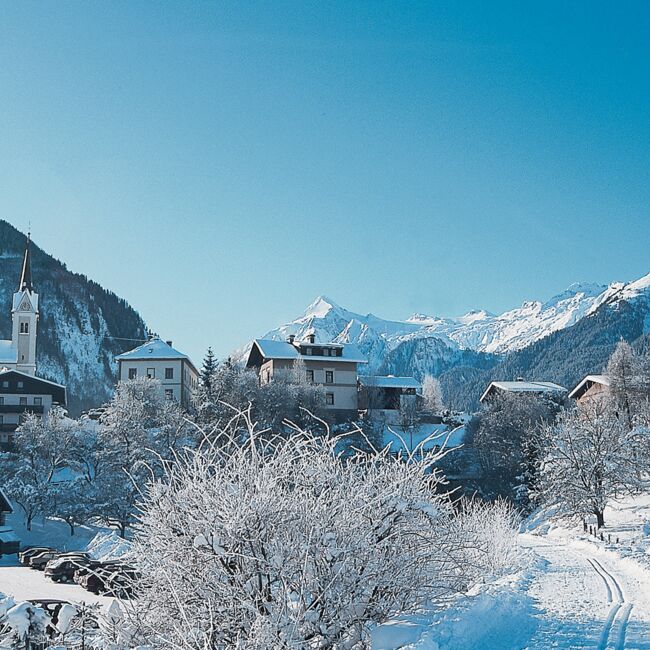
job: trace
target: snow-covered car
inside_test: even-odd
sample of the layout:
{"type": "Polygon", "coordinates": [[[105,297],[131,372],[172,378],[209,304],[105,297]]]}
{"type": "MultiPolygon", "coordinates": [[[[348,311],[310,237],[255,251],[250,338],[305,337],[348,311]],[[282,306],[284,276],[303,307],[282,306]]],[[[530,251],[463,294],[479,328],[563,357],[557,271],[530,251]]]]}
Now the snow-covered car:
{"type": "Polygon", "coordinates": [[[77,582],[82,587],[95,594],[102,593],[106,591],[109,580],[121,567],[120,563],[110,562],[100,564],[93,569],[81,574],[77,582]]]}
{"type": "Polygon", "coordinates": [[[59,552],[55,550],[48,550],[44,551],[37,553],[30,557],[27,563],[29,567],[39,570],[43,570],[48,562],[58,556],[59,552]]]}
{"type": "Polygon", "coordinates": [[[91,561],[87,554],[83,553],[75,554],[62,554],[48,562],[45,567],[45,575],[50,578],[55,582],[64,581],[72,581],[76,570],[82,566],[89,564],[91,561]]]}
{"type": "Polygon", "coordinates": [[[33,557],[43,552],[56,550],[50,547],[40,546],[28,546],[18,553],[18,558],[20,562],[24,565],[29,565],[29,560],[33,557]]]}
{"type": "Polygon", "coordinates": [[[133,592],[133,584],[138,579],[139,575],[137,571],[131,567],[127,566],[120,566],[117,570],[109,575],[104,582],[104,592],[118,598],[127,598],[132,596],[133,592]]]}

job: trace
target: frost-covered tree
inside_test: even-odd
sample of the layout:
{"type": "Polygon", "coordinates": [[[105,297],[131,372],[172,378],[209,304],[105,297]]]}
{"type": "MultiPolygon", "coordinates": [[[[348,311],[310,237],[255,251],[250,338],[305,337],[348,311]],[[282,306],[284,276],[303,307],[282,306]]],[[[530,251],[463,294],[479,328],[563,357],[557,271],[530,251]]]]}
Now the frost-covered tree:
{"type": "Polygon", "coordinates": [[[465,444],[473,450],[481,468],[483,496],[488,498],[503,497],[510,499],[522,507],[529,507],[529,491],[535,479],[534,474],[537,463],[537,446],[535,440],[542,425],[553,421],[560,408],[556,401],[541,396],[526,394],[501,393],[496,395],[486,403],[469,428],[465,444]]]}
{"type": "Polygon", "coordinates": [[[426,375],[423,380],[422,385],[422,396],[424,408],[429,411],[436,413],[441,412],[444,408],[441,388],[439,380],[430,375],[426,375]]]}
{"type": "Polygon", "coordinates": [[[370,648],[370,626],[406,612],[413,613],[436,598],[468,588],[481,574],[498,573],[511,564],[515,532],[510,511],[503,507],[471,506],[457,511],[435,490],[440,478],[437,472],[428,472],[435,457],[396,459],[387,450],[340,459],[336,440],[295,430],[292,437],[263,435],[249,422],[245,441],[236,432],[220,430],[221,441],[212,438],[199,449],[186,452],[164,477],[148,485],[131,560],[138,567],[137,598],[123,604],[125,626],[136,633],[138,643],[155,647],[198,648],[351,649],[370,648]]]}
{"type": "Polygon", "coordinates": [[[563,412],[559,417],[557,423],[543,428],[541,439],[542,454],[537,485],[537,495],[543,504],[559,506],[561,514],[578,515],[593,514],[596,518],[598,527],[604,526],[604,510],[609,501],[617,495],[632,492],[642,486],[641,478],[648,466],[648,436],[643,430],[631,429],[624,418],[616,414],[605,402],[593,401],[580,409],[563,412]]]}
{"type": "Polygon", "coordinates": [[[633,411],[639,388],[640,365],[631,345],[622,339],[617,345],[609,360],[607,367],[607,374],[610,380],[609,390],[614,399],[616,406],[621,409],[625,416],[628,426],[632,426],[633,411]]]}

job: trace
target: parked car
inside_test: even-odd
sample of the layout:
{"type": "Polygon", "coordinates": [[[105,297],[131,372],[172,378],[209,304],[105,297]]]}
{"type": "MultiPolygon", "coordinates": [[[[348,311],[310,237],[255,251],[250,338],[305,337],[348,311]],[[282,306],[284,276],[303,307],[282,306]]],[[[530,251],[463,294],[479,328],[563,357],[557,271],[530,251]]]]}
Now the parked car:
{"type": "Polygon", "coordinates": [[[139,575],[137,571],[130,566],[122,565],[105,579],[104,584],[104,593],[108,593],[113,596],[119,598],[127,598],[132,596],[133,592],[133,584],[138,579],[139,575]]]}
{"type": "Polygon", "coordinates": [[[19,561],[24,565],[29,565],[29,560],[34,556],[42,552],[48,551],[52,551],[56,550],[50,547],[38,546],[28,546],[18,553],[18,557],[19,561]]]}
{"type": "Polygon", "coordinates": [[[78,584],[92,593],[97,594],[104,592],[110,576],[121,566],[117,563],[109,562],[107,563],[101,563],[93,569],[86,572],[80,575],[78,580],[78,584]]]}
{"type": "Polygon", "coordinates": [[[48,626],[47,632],[49,636],[53,636],[56,632],[56,626],[59,621],[59,614],[63,606],[67,605],[71,605],[71,603],[62,600],[48,599],[36,599],[28,601],[32,604],[46,611],[51,617],[50,623],[48,626]]]}
{"type": "Polygon", "coordinates": [[[98,568],[104,563],[100,562],[102,561],[90,560],[84,563],[80,563],[75,569],[73,576],[73,581],[77,584],[81,585],[81,579],[88,573],[94,571],[98,568]]]}
{"type": "Polygon", "coordinates": [[[85,553],[77,553],[75,554],[62,554],[51,560],[45,565],[45,575],[50,578],[55,582],[66,581],[72,581],[77,568],[91,562],[89,556],[85,553]]]}
{"type": "Polygon", "coordinates": [[[30,567],[39,570],[43,570],[48,562],[56,557],[60,553],[55,550],[44,550],[46,551],[41,551],[33,555],[29,558],[28,565],[30,567]]]}

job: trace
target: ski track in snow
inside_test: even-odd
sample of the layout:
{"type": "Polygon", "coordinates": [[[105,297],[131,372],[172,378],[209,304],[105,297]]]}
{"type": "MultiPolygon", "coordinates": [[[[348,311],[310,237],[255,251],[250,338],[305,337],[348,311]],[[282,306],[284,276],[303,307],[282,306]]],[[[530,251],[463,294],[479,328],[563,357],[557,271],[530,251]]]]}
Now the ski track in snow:
{"type": "Polygon", "coordinates": [[[521,545],[532,550],[546,562],[547,566],[532,581],[529,592],[537,603],[539,627],[526,649],[531,650],[545,650],[549,648],[595,648],[599,650],[650,650],[650,595],[647,584],[639,573],[625,568],[619,561],[594,557],[593,553],[579,545],[554,544],[533,536],[523,535],[521,545]],[[637,608],[636,597],[641,601],[637,608]]]}

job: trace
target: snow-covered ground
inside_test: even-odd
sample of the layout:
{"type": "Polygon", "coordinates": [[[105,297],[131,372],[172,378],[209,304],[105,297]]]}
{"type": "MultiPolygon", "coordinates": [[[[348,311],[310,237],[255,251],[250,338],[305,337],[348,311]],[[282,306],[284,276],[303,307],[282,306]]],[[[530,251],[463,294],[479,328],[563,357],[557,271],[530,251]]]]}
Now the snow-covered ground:
{"type": "Polygon", "coordinates": [[[518,537],[523,565],[505,578],[480,586],[442,611],[398,621],[377,628],[373,637],[373,650],[534,650],[587,648],[601,650],[650,650],[650,495],[626,499],[607,509],[608,533],[612,535],[612,543],[604,542],[584,534],[581,525],[574,527],[552,525],[546,518],[537,518],[529,529],[518,537]]]}
{"type": "MultiPolygon", "coordinates": [[[[21,546],[36,545],[50,546],[63,551],[84,550],[97,559],[113,559],[122,555],[126,550],[126,543],[106,528],[92,526],[81,526],[76,529],[74,536],[70,536],[70,529],[64,522],[51,519],[38,519],[33,522],[31,531],[27,531],[20,515],[15,513],[7,517],[7,521],[21,541],[21,546]]],[[[20,565],[16,554],[0,558],[0,593],[13,597],[16,601],[40,599],[58,599],[72,602],[98,603],[109,604],[114,599],[101,596],[96,596],[77,585],[55,583],[45,577],[44,573],[20,565]]]]}

